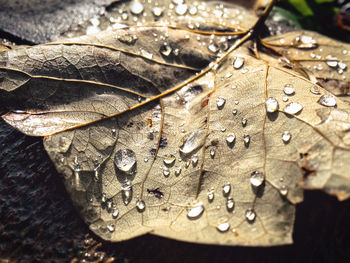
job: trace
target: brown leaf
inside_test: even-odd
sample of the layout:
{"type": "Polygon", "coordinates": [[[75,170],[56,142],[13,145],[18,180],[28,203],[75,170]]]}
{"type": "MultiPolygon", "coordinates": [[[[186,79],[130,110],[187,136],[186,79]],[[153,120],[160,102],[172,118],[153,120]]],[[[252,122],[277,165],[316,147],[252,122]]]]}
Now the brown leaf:
{"type": "MultiPolygon", "coordinates": [[[[80,213],[92,231],[106,240],[121,241],[147,233],[193,242],[226,245],[270,246],[291,243],[296,203],[303,201],[303,188],[324,190],[342,199],[348,198],[350,193],[350,179],[347,171],[350,146],[349,135],[349,105],[313,82],[303,65],[284,67],[274,51],[265,47],[277,45],[264,39],[265,48],[259,45],[257,31],[219,29],[210,33],[208,25],[198,24],[198,29],[170,26],[132,26],[54,43],[0,53],[0,98],[12,111],[3,116],[6,121],[27,134],[45,136],[44,145],[59,172],[65,176],[65,185],[80,213]]],[[[235,15],[235,10],[201,4],[197,6],[196,22],[206,16],[213,17],[220,11],[235,15]]],[[[170,13],[182,11],[181,4],[175,4],[170,13]]],[[[144,4],[145,13],[155,7],[144,4]]],[[[185,21],[182,14],[178,21],[185,21]]],[[[259,30],[259,24],[253,30],[259,30]]]]}

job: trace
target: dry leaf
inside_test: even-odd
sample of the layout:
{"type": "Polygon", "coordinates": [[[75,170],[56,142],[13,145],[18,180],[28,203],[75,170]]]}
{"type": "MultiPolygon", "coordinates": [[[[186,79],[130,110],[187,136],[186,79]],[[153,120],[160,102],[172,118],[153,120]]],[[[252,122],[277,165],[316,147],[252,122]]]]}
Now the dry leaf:
{"type": "MultiPolygon", "coordinates": [[[[176,16],[181,26],[167,25],[132,26],[50,44],[15,50],[0,53],[0,99],[12,110],[3,116],[4,120],[29,135],[45,136],[45,147],[60,173],[64,174],[66,187],[83,218],[96,234],[107,240],[120,241],[148,233],[193,242],[228,245],[270,246],[291,243],[296,203],[303,201],[303,188],[322,189],[343,199],[348,198],[350,193],[350,176],[347,171],[350,145],[349,134],[350,122],[349,118],[350,106],[318,85],[303,71],[293,65],[287,68],[265,48],[255,45],[258,35],[241,25],[235,30],[227,24],[212,32],[206,31],[214,26],[204,22],[203,16],[215,17],[220,10],[227,21],[237,14],[233,8],[203,4],[196,6],[196,29],[182,27],[186,17],[180,11],[190,12],[191,5],[177,4],[169,12],[176,16]]],[[[137,20],[142,13],[154,10],[154,6],[142,4],[143,11],[127,13],[137,20]]],[[[334,51],[321,41],[323,37],[312,35],[321,49],[334,51]]],[[[266,46],[275,46],[273,39],[263,40],[266,46]]],[[[295,33],[289,41],[293,41],[301,33],[295,33]]],[[[300,45],[294,51],[305,51],[300,45]]],[[[278,37],[287,39],[292,33],[278,37]]],[[[342,44],[342,49],[349,50],[348,45],[342,44]]],[[[172,18],[164,7],[168,20],[172,18]]],[[[133,0],[128,8],[135,8],[133,0]]]]}

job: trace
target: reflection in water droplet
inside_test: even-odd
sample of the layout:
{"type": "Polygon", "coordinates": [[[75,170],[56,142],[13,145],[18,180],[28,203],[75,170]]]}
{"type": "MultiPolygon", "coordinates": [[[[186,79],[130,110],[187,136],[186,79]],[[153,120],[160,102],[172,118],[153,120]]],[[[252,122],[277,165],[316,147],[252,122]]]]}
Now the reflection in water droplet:
{"type": "Polygon", "coordinates": [[[190,219],[195,219],[199,218],[202,214],[204,210],[204,206],[203,206],[202,202],[197,203],[193,208],[192,208],[188,211],[187,216],[190,219]]]}
{"type": "Polygon", "coordinates": [[[207,194],[208,196],[208,201],[211,202],[214,200],[214,195],[215,197],[214,192],[214,190],[210,190],[210,192],[209,190],[207,194]]]}
{"type": "Polygon", "coordinates": [[[144,201],[142,200],[137,200],[136,205],[136,209],[137,207],[138,212],[143,212],[145,210],[146,206],[144,201]]]}
{"type": "Polygon", "coordinates": [[[235,134],[231,134],[226,137],[226,141],[228,144],[232,144],[235,140],[236,137],[235,134]]]}
{"type": "Polygon", "coordinates": [[[280,194],[283,196],[286,196],[288,193],[288,187],[286,185],[282,185],[284,186],[281,186],[280,190],[280,194]]]}
{"type": "Polygon", "coordinates": [[[255,220],[256,216],[255,211],[253,209],[250,209],[246,210],[245,216],[246,218],[249,222],[253,222],[255,220]]]}
{"type": "Polygon", "coordinates": [[[136,158],[135,154],[132,150],[128,149],[124,149],[116,152],[114,159],[114,162],[117,168],[121,171],[127,173],[132,173],[136,165],[136,158]]]}
{"type": "Polygon", "coordinates": [[[160,49],[160,53],[165,56],[169,56],[171,54],[172,50],[172,49],[167,43],[163,43],[163,44],[160,49]]]}
{"type": "Polygon", "coordinates": [[[187,139],[185,139],[183,144],[181,148],[180,147],[180,152],[187,155],[188,154],[189,154],[200,147],[204,144],[206,135],[206,131],[204,130],[199,130],[191,133],[187,136],[183,137],[187,139]]]}
{"type": "Polygon", "coordinates": [[[234,202],[233,198],[228,198],[226,204],[227,209],[230,211],[232,211],[234,208],[235,203],[234,202]]]}
{"type": "Polygon", "coordinates": [[[228,181],[223,187],[222,189],[223,191],[223,195],[226,196],[230,193],[231,189],[231,185],[228,181]]]}
{"type": "Polygon", "coordinates": [[[115,210],[114,208],[112,212],[112,216],[115,220],[117,218],[119,214],[119,210],[115,208],[115,210]]]}
{"type": "Polygon", "coordinates": [[[335,107],[337,103],[336,104],[336,100],[335,96],[329,93],[327,93],[323,95],[319,98],[318,103],[324,106],[331,107],[335,107]]]}
{"type": "Polygon", "coordinates": [[[181,173],[182,169],[183,168],[180,167],[176,168],[175,172],[175,176],[179,176],[181,173]]]}
{"type": "Polygon", "coordinates": [[[132,198],[132,186],[130,182],[128,182],[121,186],[123,187],[121,187],[122,193],[122,198],[125,205],[128,205],[130,202],[132,198]]]}
{"type": "Polygon", "coordinates": [[[235,57],[234,60],[233,65],[234,69],[239,69],[244,65],[245,59],[242,57],[235,57]]]}
{"type": "Polygon", "coordinates": [[[163,161],[165,165],[171,166],[172,165],[173,165],[176,159],[176,157],[174,155],[170,154],[166,156],[163,161]]]}
{"type": "Polygon", "coordinates": [[[137,0],[134,0],[130,5],[130,10],[132,14],[137,15],[141,14],[144,10],[144,7],[142,3],[137,0]]]}
{"type": "Polygon", "coordinates": [[[284,143],[288,143],[291,139],[291,135],[292,136],[290,132],[286,131],[282,134],[282,140],[284,143]]]}
{"type": "Polygon", "coordinates": [[[272,97],[271,97],[267,99],[265,103],[266,109],[267,112],[270,113],[276,112],[279,108],[279,104],[277,100],[278,99],[276,99],[272,97]]]}
{"type": "Polygon", "coordinates": [[[303,107],[302,105],[296,102],[292,102],[288,104],[284,109],[285,112],[292,115],[299,113],[302,111],[303,107]]]}
{"type": "Polygon", "coordinates": [[[284,93],[287,95],[293,95],[295,91],[293,85],[291,84],[286,84],[284,87],[284,93]]]}
{"type": "Polygon", "coordinates": [[[218,97],[216,100],[216,102],[218,109],[222,109],[226,101],[226,99],[222,97],[218,97]]]}
{"type": "Polygon", "coordinates": [[[258,187],[262,185],[264,181],[265,177],[264,179],[264,174],[261,172],[255,171],[251,173],[250,182],[254,187],[258,187]]]}
{"type": "Polygon", "coordinates": [[[218,231],[223,232],[227,232],[230,228],[230,224],[227,222],[223,223],[220,224],[216,226],[218,227],[216,227],[218,231]]]}
{"type": "Polygon", "coordinates": [[[113,224],[109,224],[108,223],[107,228],[109,232],[114,232],[115,230],[115,225],[113,224]]]}

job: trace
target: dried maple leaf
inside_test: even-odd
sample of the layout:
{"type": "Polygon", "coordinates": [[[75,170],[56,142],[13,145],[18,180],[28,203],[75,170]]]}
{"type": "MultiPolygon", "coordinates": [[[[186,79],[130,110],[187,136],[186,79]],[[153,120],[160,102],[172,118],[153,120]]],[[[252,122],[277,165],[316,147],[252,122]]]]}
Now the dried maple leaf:
{"type": "MultiPolygon", "coordinates": [[[[29,135],[45,136],[44,145],[59,172],[65,176],[65,185],[81,215],[92,231],[106,240],[120,241],[148,233],[193,242],[227,245],[267,246],[291,243],[296,203],[303,201],[303,188],[322,189],[343,199],[348,198],[350,193],[350,176],[348,172],[350,114],[350,106],[318,85],[312,76],[318,71],[309,70],[298,53],[315,47],[332,52],[336,46],[342,50],[350,50],[349,45],[337,43],[323,37],[300,32],[279,36],[290,47],[276,45],[276,39],[272,38],[260,40],[259,36],[264,22],[273,4],[269,5],[261,17],[252,21],[239,24],[236,9],[222,5],[214,6],[206,3],[186,4],[177,0],[175,4],[165,1],[163,6],[133,1],[122,9],[129,8],[128,19],[141,20],[140,24],[63,41],[0,53],[0,99],[12,110],[3,116],[5,121],[29,135]],[[158,24],[147,25],[152,14],[157,18],[158,24]],[[215,26],[214,19],[218,16],[222,17],[221,24],[215,26]],[[187,18],[194,27],[185,28],[187,18]]],[[[347,78],[347,66],[341,72],[329,73],[331,77],[347,78]]],[[[347,53],[341,60],[334,58],[338,64],[348,61],[347,53]]],[[[327,63],[322,55],[319,63],[327,63]]]]}

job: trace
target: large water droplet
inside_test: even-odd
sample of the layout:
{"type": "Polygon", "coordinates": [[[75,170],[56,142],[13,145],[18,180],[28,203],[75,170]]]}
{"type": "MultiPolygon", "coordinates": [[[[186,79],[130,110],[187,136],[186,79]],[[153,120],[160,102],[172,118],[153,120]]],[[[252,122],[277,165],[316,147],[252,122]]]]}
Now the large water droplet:
{"type": "Polygon", "coordinates": [[[338,65],[338,61],[334,60],[329,60],[327,61],[326,62],[326,63],[329,67],[334,68],[336,68],[338,65]]]}
{"type": "Polygon", "coordinates": [[[184,137],[184,141],[180,149],[180,151],[181,153],[186,155],[191,153],[200,147],[204,144],[206,135],[206,131],[204,130],[199,130],[191,133],[187,136],[184,137]]]}
{"type": "Polygon", "coordinates": [[[336,104],[336,100],[335,96],[329,93],[327,93],[323,95],[319,98],[318,103],[324,106],[331,107],[335,107],[337,103],[336,104]]]}
{"type": "Polygon", "coordinates": [[[291,135],[292,136],[290,132],[286,131],[282,134],[282,140],[284,143],[288,143],[291,139],[291,135]]]}
{"type": "Polygon", "coordinates": [[[255,172],[251,173],[250,182],[254,187],[258,187],[262,185],[264,181],[265,177],[264,179],[264,174],[262,172],[254,171],[255,172]]]}
{"type": "Polygon", "coordinates": [[[284,87],[284,93],[287,95],[293,95],[295,92],[294,88],[292,84],[286,84],[284,87]]]}
{"type": "Polygon", "coordinates": [[[266,106],[266,110],[269,114],[270,113],[276,112],[279,108],[279,104],[278,102],[275,98],[271,97],[267,99],[265,103],[266,106]]]}
{"type": "Polygon", "coordinates": [[[218,231],[223,232],[227,232],[230,228],[230,224],[227,222],[223,223],[220,224],[216,226],[218,227],[216,227],[218,231]]]}
{"type": "Polygon", "coordinates": [[[253,209],[250,209],[246,210],[245,216],[246,218],[249,222],[253,222],[255,220],[256,216],[255,211],[253,209]]]}
{"type": "Polygon", "coordinates": [[[315,39],[314,39],[310,36],[305,35],[301,35],[301,36],[296,37],[294,41],[293,42],[294,45],[301,49],[305,49],[316,48],[318,45],[315,39]]]}
{"type": "Polygon", "coordinates": [[[234,70],[235,69],[239,69],[244,65],[245,59],[242,57],[235,57],[233,63],[234,70]]]}
{"type": "Polygon", "coordinates": [[[170,166],[171,166],[175,163],[176,157],[174,155],[170,154],[166,156],[163,161],[165,165],[170,166]]]}
{"type": "Polygon", "coordinates": [[[195,205],[188,211],[187,216],[190,219],[195,219],[199,218],[202,214],[204,210],[204,206],[203,206],[202,202],[200,202],[195,205]]]}
{"type": "Polygon", "coordinates": [[[236,137],[235,134],[231,134],[226,137],[226,141],[228,144],[232,144],[235,140],[236,137]]]}
{"type": "Polygon", "coordinates": [[[235,203],[233,199],[234,198],[228,198],[226,204],[227,209],[230,211],[232,211],[234,208],[235,203]]]}
{"type": "Polygon", "coordinates": [[[136,205],[136,207],[139,212],[143,212],[145,210],[146,206],[144,201],[142,200],[137,200],[136,205]]]}
{"type": "Polygon", "coordinates": [[[134,0],[130,5],[130,10],[132,14],[137,15],[141,14],[144,10],[144,7],[142,3],[137,0],[134,0]]]}
{"type": "Polygon", "coordinates": [[[136,158],[135,154],[132,150],[128,149],[124,149],[116,152],[114,160],[114,162],[117,168],[121,171],[126,173],[130,173],[133,172],[136,165],[136,158]]]}
{"type": "Polygon", "coordinates": [[[216,102],[218,109],[222,109],[223,108],[226,101],[226,99],[222,97],[218,97],[216,100],[216,102]]]}
{"type": "Polygon", "coordinates": [[[130,182],[128,182],[121,186],[123,187],[121,187],[122,193],[122,198],[125,205],[128,205],[130,202],[132,198],[132,186],[130,182]]]}
{"type": "Polygon", "coordinates": [[[288,104],[284,109],[285,112],[292,115],[299,113],[302,111],[303,107],[302,105],[296,102],[292,102],[288,104]]]}
{"type": "Polygon", "coordinates": [[[229,182],[225,184],[222,189],[223,191],[223,195],[226,196],[230,193],[231,189],[231,185],[229,182]]]}

